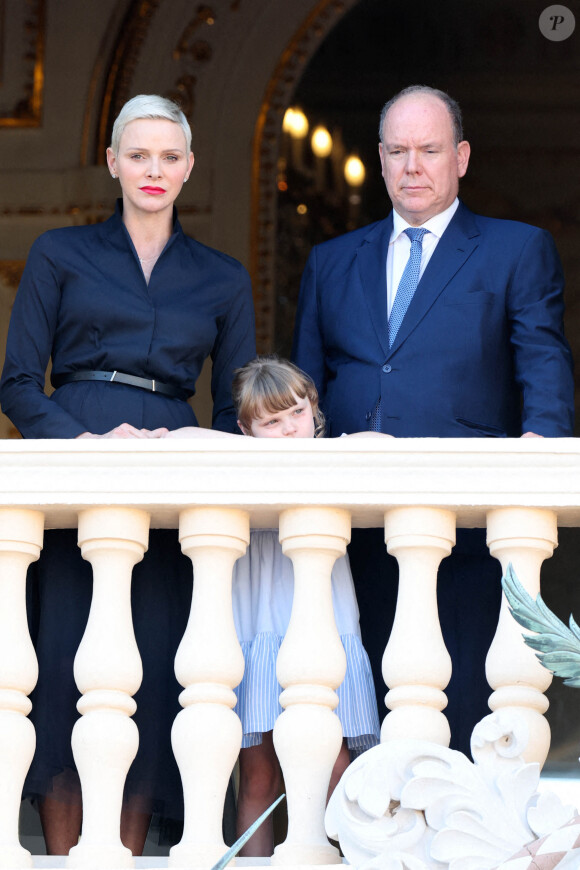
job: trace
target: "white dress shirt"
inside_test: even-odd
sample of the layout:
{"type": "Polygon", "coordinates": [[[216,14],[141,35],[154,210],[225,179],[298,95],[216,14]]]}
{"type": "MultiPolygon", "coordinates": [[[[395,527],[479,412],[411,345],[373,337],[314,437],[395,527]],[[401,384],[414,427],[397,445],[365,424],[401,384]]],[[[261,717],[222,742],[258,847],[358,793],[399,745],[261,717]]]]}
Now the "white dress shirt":
{"type": "MultiPolygon", "coordinates": [[[[397,212],[393,210],[393,228],[389,243],[386,266],[388,317],[390,314],[398,286],[410,254],[411,241],[404,231],[411,226],[397,212]]],[[[454,202],[443,212],[434,216],[421,225],[429,231],[423,238],[420,273],[421,277],[440,239],[451,220],[459,204],[459,200],[455,198],[454,202]]]]}

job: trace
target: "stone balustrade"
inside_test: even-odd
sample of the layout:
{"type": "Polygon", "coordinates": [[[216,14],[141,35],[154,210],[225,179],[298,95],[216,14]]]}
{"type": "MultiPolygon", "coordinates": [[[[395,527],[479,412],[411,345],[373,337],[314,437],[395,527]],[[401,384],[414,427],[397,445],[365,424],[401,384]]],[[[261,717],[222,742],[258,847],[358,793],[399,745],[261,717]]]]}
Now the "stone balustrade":
{"type": "MultiPolygon", "coordinates": [[[[83,787],[84,812],[81,842],[61,865],[80,869],[131,867],[135,861],[119,840],[119,820],[123,783],[139,742],[132,716],[142,673],[130,613],[131,570],[146,550],[149,527],[179,528],[183,551],[192,559],[195,580],[191,616],[176,659],[176,674],[183,687],[172,742],[183,780],[186,819],[182,841],[170,851],[169,867],[209,867],[225,852],[220,819],[227,783],[241,744],[241,726],[232,709],[244,665],[231,613],[231,577],[234,561],[246,551],[250,528],[279,526],[283,549],[295,566],[295,600],[290,625],[277,662],[284,709],[273,734],[285,778],[289,820],[287,840],[276,849],[271,863],[306,866],[339,863],[339,853],[326,839],[323,820],[328,779],[342,738],[337,718],[332,715],[345,664],[332,613],[330,576],[334,560],[346,550],[351,526],[384,527],[386,547],[399,560],[401,581],[396,617],[383,662],[389,712],[382,726],[382,740],[411,735],[445,745],[449,743],[445,691],[452,669],[441,635],[436,608],[436,576],[439,563],[453,548],[456,527],[487,526],[489,548],[505,567],[511,561],[522,583],[534,596],[539,588],[540,566],[557,544],[557,525],[580,526],[580,445],[574,440],[385,439],[316,441],[258,441],[241,437],[235,440],[149,441],[0,441],[0,783],[0,868],[31,867],[34,861],[18,842],[18,810],[22,785],[34,750],[34,730],[27,717],[38,668],[26,625],[25,580],[27,567],[41,552],[43,528],[77,527],[82,554],[93,566],[94,592],[89,622],[75,662],[75,679],[82,695],[72,744],[83,787]]],[[[550,681],[504,608],[487,662],[491,709],[516,708],[524,713],[533,738],[526,759],[544,762],[549,746],[545,692],[550,681]]]]}

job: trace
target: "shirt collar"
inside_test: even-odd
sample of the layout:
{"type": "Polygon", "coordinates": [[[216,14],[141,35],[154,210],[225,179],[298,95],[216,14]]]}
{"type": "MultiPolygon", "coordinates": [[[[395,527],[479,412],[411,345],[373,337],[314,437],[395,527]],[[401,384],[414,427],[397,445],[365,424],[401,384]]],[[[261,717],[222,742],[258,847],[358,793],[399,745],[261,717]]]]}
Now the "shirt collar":
{"type": "MultiPolygon", "coordinates": [[[[123,208],[123,202],[122,198],[117,198],[114,214],[102,225],[105,233],[111,237],[113,241],[124,239],[130,240],[130,236],[125,227],[122,220],[123,208]]],[[[173,230],[170,238],[168,244],[172,244],[174,239],[178,236],[184,236],[183,230],[179,221],[176,207],[173,205],[173,230]]]]}
{"type": "MultiPolygon", "coordinates": [[[[439,239],[443,234],[451,220],[457,209],[459,204],[457,196],[452,203],[447,209],[431,218],[421,225],[439,239]]],[[[401,235],[411,225],[407,222],[393,209],[393,228],[390,239],[391,243],[401,235]]]]}

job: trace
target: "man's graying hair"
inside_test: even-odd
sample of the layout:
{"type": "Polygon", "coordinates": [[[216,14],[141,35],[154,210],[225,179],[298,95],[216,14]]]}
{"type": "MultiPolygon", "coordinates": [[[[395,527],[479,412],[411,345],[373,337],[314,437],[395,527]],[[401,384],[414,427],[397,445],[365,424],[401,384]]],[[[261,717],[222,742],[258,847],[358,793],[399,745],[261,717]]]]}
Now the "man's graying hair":
{"type": "Polygon", "coordinates": [[[385,118],[388,112],[397,101],[404,97],[415,95],[428,95],[438,98],[445,106],[449,113],[451,121],[455,148],[463,139],[463,130],[461,110],[458,103],[446,93],[440,90],[424,85],[413,85],[405,88],[395,95],[384,105],[380,115],[379,136],[380,141],[383,141],[382,137],[385,118]]]}

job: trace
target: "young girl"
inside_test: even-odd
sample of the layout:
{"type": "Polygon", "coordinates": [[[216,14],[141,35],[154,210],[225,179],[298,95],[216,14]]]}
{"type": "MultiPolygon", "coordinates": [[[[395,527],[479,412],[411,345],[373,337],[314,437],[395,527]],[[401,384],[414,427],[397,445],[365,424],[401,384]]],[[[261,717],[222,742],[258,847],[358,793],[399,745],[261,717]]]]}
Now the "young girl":
{"type": "MultiPolygon", "coordinates": [[[[276,657],[290,620],[293,592],[293,568],[290,559],[283,555],[277,529],[252,531],[248,552],[235,563],[233,579],[233,604],[235,625],[245,660],[245,676],[236,691],[238,699],[236,710],[243,725],[243,739],[239,762],[240,775],[237,822],[238,836],[274,801],[281,788],[281,771],[273,746],[273,726],[282,709],[279,703],[281,688],[276,679],[276,657]]],[[[292,363],[273,356],[264,356],[253,360],[234,374],[233,395],[239,425],[244,435],[260,438],[311,438],[323,434],[324,423],[314,382],[292,363]]],[[[347,556],[336,561],[332,574],[332,592],[336,623],[347,657],[346,677],[338,690],[339,703],[336,711],[342,725],[344,740],[331,777],[329,795],[350,762],[350,752],[357,754],[379,742],[379,721],[369,660],[361,642],[356,598],[347,556]]],[[[273,851],[273,824],[270,816],[239,854],[250,856],[270,856],[273,851]]],[[[168,437],[207,436],[237,437],[214,431],[188,428],[169,433],[168,437]]],[[[386,437],[376,433],[364,432],[360,436],[386,437]]]]}

